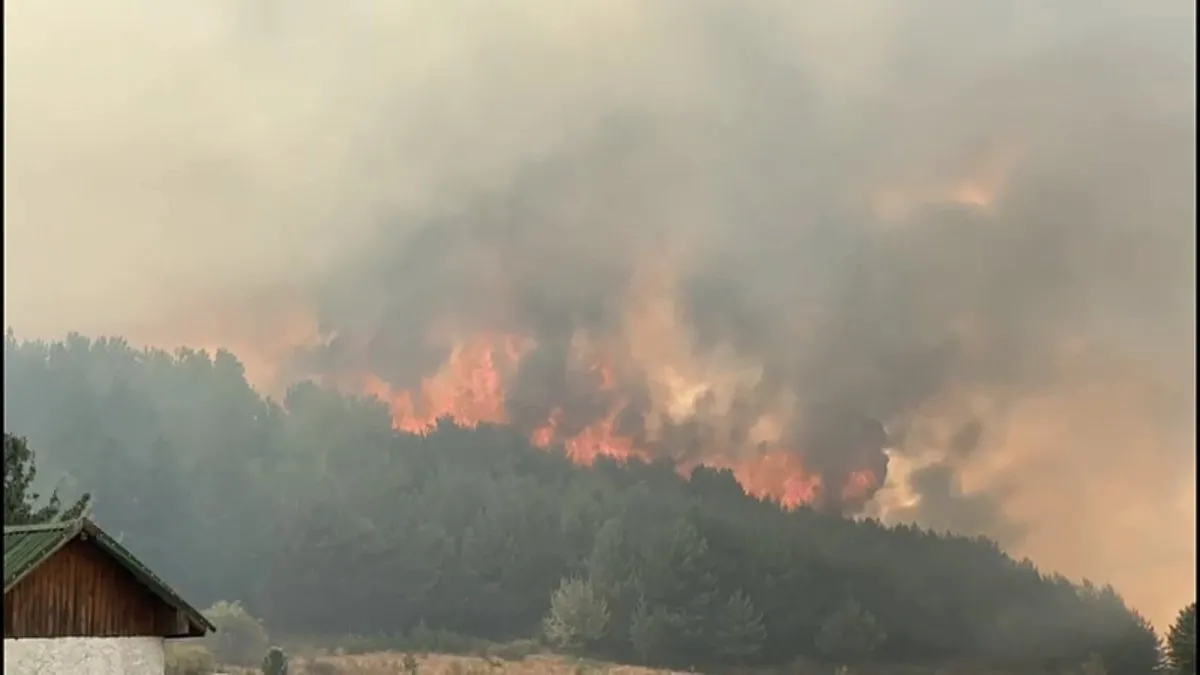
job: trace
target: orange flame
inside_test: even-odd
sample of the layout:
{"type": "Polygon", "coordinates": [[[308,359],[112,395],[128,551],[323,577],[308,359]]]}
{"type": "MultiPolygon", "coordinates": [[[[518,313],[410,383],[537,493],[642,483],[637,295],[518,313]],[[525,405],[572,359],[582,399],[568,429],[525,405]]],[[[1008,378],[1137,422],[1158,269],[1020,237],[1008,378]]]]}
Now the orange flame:
{"type": "Polygon", "coordinates": [[[781,451],[773,451],[764,454],[751,461],[741,463],[732,467],[734,474],[749,494],[761,498],[772,498],[786,507],[794,507],[812,503],[820,496],[823,485],[822,476],[806,471],[799,457],[792,453],[781,451]]]}
{"type": "MultiPolygon", "coordinates": [[[[396,430],[424,435],[434,429],[441,418],[471,429],[481,424],[508,424],[506,386],[523,357],[535,346],[534,340],[512,335],[487,334],[456,344],[442,367],[412,391],[400,389],[373,375],[363,379],[364,391],[388,404],[396,430]]],[[[595,389],[612,397],[607,414],[580,430],[569,433],[563,429],[563,408],[554,408],[543,423],[531,430],[529,437],[533,446],[546,449],[558,444],[573,462],[589,466],[602,456],[624,461],[632,459],[650,460],[651,454],[638,446],[634,439],[619,433],[617,421],[628,402],[618,395],[618,375],[601,353],[590,352],[588,368],[595,389]]],[[[777,448],[745,460],[710,459],[700,463],[730,470],[749,495],[772,500],[790,508],[812,503],[822,496],[823,477],[806,469],[799,455],[777,448]]],[[[863,501],[877,484],[877,478],[867,470],[852,473],[839,494],[847,501],[863,501]]],[[[695,464],[681,464],[678,471],[687,476],[695,464]]]]}
{"type": "Polygon", "coordinates": [[[480,424],[502,424],[508,421],[500,366],[507,370],[513,370],[520,358],[532,348],[533,342],[512,336],[481,336],[453,348],[444,366],[434,375],[423,380],[417,397],[407,391],[395,391],[390,384],[372,375],[366,378],[365,391],[387,403],[391,410],[395,427],[400,430],[424,435],[436,427],[438,420],[449,419],[459,426],[474,428],[480,424]]]}

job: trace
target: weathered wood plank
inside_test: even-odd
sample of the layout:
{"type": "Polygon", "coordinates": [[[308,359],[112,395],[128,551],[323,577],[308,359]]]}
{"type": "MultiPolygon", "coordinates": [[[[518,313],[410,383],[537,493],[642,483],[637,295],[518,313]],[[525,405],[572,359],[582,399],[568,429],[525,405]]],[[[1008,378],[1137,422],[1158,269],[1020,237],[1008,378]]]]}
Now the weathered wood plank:
{"type": "Polygon", "coordinates": [[[104,637],[166,635],[178,632],[176,612],[138,582],[135,577],[88,541],[80,539],[70,542],[8,592],[4,598],[4,633],[6,638],[83,636],[104,637]]]}

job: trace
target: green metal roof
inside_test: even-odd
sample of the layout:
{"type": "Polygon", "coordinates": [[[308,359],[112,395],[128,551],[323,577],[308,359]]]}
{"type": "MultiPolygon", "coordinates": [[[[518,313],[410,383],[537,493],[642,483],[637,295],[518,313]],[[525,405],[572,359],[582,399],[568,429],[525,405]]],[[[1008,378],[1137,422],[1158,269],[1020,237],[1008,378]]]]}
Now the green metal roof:
{"type": "Polygon", "coordinates": [[[167,604],[184,613],[201,635],[215,629],[212,623],[183,599],[118,542],[107,534],[87,517],[74,520],[32,525],[4,526],[4,589],[5,595],[24,578],[69,542],[81,536],[87,538],[131,573],[146,587],[167,604]]]}
{"type": "Polygon", "coordinates": [[[29,572],[65,543],[73,533],[72,522],[40,525],[4,527],[4,559],[5,593],[29,572]]]}

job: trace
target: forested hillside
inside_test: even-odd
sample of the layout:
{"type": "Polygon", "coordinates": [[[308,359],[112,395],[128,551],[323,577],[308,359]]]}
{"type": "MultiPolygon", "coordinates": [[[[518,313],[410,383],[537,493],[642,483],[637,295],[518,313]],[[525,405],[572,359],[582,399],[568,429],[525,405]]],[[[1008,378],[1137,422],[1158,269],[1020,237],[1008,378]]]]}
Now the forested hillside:
{"type": "Polygon", "coordinates": [[[585,469],[502,428],[459,429],[446,425],[425,437],[395,433],[383,404],[300,384],[279,404],[262,398],[248,384],[234,355],[134,350],[121,341],[70,337],[63,343],[18,342],[9,332],[4,349],[5,431],[25,436],[37,453],[40,480],[69,475],[63,498],[86,491],[93,495],[95,518],[197,603],[239,599],[278,632],[396,634],[420,624],[492,639],[527,637],[543,632],[553,596],[558,599],[548,627],[563,643],[610,659],[657,664],[787,663],[802,655],[842,662],[868,659],[904,662],[971,660],[1014,666],[1075,666],[1098,654],[1110,675],[1150,673],[1157,659],[1156,635],[1111,588],[1077,584],[1008,558],[993,543],[779,507],[747,497],[730,474],[701,468],[686,481],[670,466],[602,462],[585,469]]]}

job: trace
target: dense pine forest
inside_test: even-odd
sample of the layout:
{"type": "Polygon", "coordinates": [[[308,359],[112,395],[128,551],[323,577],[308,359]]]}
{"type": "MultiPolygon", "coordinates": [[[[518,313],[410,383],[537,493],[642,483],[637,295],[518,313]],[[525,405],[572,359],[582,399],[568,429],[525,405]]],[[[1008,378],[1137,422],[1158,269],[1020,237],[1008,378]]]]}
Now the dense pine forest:
{"type": "Polygon", "coordinates": [[[466,429],[445,425],[426,436],[396,433],[382,403],[300,384],[277,403],[254,392],[233,354],[133,349],[122,341],[71,336],[61,343],[21,342],[8,333],[4,350],[5,431],[26,438],[36,455],[41,493],[57,488],[65,500],[90,493],[94,517],[198,604],[238,599],[276,631],[298,634],[400,635],[419,625],[494,640],[542,636],[561,647],[619,661],[674,666],[786,664],[803,657],[839,662],[935,663],[967,660],[1017,668],[1071,669],[1098,656],[1110,675],[1146,675],[1158,666],[1159,642],[1151,627],[1110,587],[1074,582],[1007,556],[990,542],[781,507],[746,496],[730,473],[701,468],[685,480],[670,465],[600,462],[583,468],[501,427],[466,429]]]}

